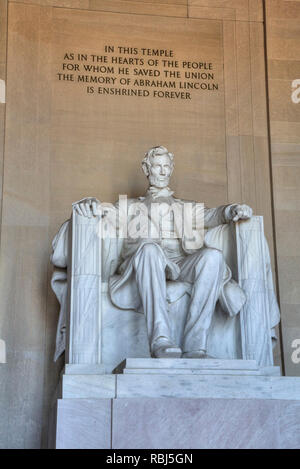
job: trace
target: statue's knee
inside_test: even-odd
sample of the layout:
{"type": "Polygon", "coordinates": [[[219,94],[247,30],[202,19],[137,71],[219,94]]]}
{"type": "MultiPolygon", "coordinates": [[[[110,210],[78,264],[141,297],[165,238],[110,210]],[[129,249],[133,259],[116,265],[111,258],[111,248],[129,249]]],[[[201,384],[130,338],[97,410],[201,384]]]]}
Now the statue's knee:
{"type": "Polygon", "coordinates": [[[152,243],[146,243],[141,247],[140,252],[144,255],[152,257],[152,256],[156,256],[161,255],[161,253],[158,246],[152,243]]]}
{"type": "Polygon", "coordinates": [[[210,263],[213,265],[219,265],[224,263],[223,253],[220,250],[212,248],[205,248],[203,253],[202,258],[204,257],[205,261],[210,263]]]}
{"type": "Polygon", "coordinates": [[[147,259],[147,264],[150,268],[152,266],[153,262],[156,262],[158,266],[160,264],[157,260],[163,260],[163,257],[161,252],[158,246],[154,244],[148,243],[146,243],[141,247],[136,255],[135,254],[134,261],[134,266],[137,266],[142,258],[143,260],[147,259]]]}

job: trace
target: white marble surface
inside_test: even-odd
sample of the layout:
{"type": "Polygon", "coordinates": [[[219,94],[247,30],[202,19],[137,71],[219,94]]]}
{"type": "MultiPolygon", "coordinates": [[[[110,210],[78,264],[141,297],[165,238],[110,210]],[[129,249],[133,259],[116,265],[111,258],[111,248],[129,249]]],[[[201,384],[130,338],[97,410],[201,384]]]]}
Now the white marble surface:
{"type": "Polygon", "coordinates": [[[190,373],[159,374],[159,373],[148,373],[105,375],[62,375],[60,396],[64,398],[118,398],[141,397],[205,398],[276,399],[300,401],[300,379],[292,377],[249,375],[202,374],[190,373]]]}
{"type": "Polygon", "coordinates": [[[114,398],[116,394],[116,376],[112,375],[62,375],[62,398],[114,398]]]}
{"type": "Polygon", "coordinates": [[[56,447],[62,449],[104,449],[108,448],[119,449],[269,449],[300,449],[300,402],[274,399],[188,398],[139,398],[132,397],[119,399],[68,399],[58,400],[57,409],[57,420],[56,447]]]}
{"type": "Polygon", "coordinates": [[[246,295],[247,299],[240,312],[240,319],[242,351],[243,358],[248,359],[255,359],[260,366],[273,366],[273,358],[272,341],[270,332],[275,323],[271,324],[270,312],[277,308],[275,295],[267,294],[273,288],[270,271],[271,268],[270,261],[266,261],[269,256],[268,249],[264,236],[263,217],[252,217],[250,221],[240,223],[235,225],[237,252],[237,267],[239,284],[242,288],[246,295]]]}
{"type": "Polygon", "coordinates": [[[150,357],[149,347],[145,320],[145,316],[132,310],[123,311],[113,306],[107,292],[103,292],[102,297],[102,362],[105,366],[107,372],[109,373],[127,357],[150,357]]]}
{"type": "Polygon", "coordinates": [[[277,401],[225,399],[178,399],[118,399],[113,402],[113,448],[124,449],[134,448],[161,449],[261,449],[278,448],[280,444],[280,438],[278,421],[279,415],[279,406],[277,401]]]}
{"type": "Polygon", "coordinates": [[[115,371],[117,373],[129,374],[160,375],[171,375],[175,374],[180,375],[188,374],[199,375],[228,375],[249,376],[253,375],[262,376],[280,376],[280,367],[258,367],[254,360],[227,360],[205,359],[157,359],[145,358],[143,359],[127,359],[118,366],[115,371]]]}
{"type": "Polygon", "coordinates": [[[210,375],[243,376],[280,376],[280,367],[271,367],[258,370],[227,370],[193,369],[173,369],[169,370],[165,369],[125,369],[122,373],[127,375],[131,374],[156,375],[210,375]]]}
{"type": "Polygon", "coordinates": [[[68,332],[66,352],[66,362],[72,364],[97,364],[101,363],[102,340],[101,325],[102,310],[101,289],[101,275],[102,251],[97,232],[99,223],[98,218],[93,218],[81,217],[74,212],[71,234],[72,236],[72,250],[69,262],[69,268],[70,310],[68,322],[68,332]]]}
{"type": "Polygon", "coordinates": [[[124,364],[124,368],[129,369],[163,369],[170,370],[174,368],[177,369],[188,369],[211,370],[247,370],[258,371],[258,367],[255,360],[242,360],[202,359],[170,359],[132,358],[127,358],[124,364]]]}
{"type": "Polygon", "coordinates": [[[64,370],[64,374],[69,375],[86,375],[84,374],[93,375],[106,374],[106,369],[104,365],[94,364],[66,364],[64,370]]]}
{"type": "Polygon", "coordinates": [[[300,379],[291,377],[259,376],[190,375],[167,375],[127,374],[117,375],[117,398],[140,397],[149,397],[206,398],[224,398],[247,399],[272,399],[295,400],[300,401],[300,379]]]}
{"type": "Polygon", "coordinates": [[[56,449],[107,449],[111,448],[111,399],[68,399],[58,400],[57,405],[57,420],[56,443],[56,449]]]}
{"type": "Polygon", "coordinates": [[[280,401],[280,407],[278,425],[279,423],[280,441],[280,449],[300,449],[300,402],[298,401],[288,400],[290,401],[280,401]]]}

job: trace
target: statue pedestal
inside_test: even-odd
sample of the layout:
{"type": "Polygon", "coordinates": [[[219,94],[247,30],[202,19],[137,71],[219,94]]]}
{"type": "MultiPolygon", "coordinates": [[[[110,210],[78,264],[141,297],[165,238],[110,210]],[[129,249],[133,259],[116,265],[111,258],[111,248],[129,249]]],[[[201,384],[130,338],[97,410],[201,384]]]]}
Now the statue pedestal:
{"type": "Polygon", "coordinates": [[[97,369],[82,365],[76,370],[72,365],[67,366],[62,377],[53,414],[52,446],[59,448],[111,448],[115,449],[136,448],[158,449],[229,448],[300,448],[300,378],[281,377],[277,367],[263,369],[257,367],[254,361],[233,360],[127,359],[117,368],[118,374],[104,374],[102,366],[97,369]]]}
{"type": "Polygon", "coordinates": [[[152,375],[150,374],[161,375],[221,375],[236,376],[234,375],[245,376],[257,375],[266,376],[280,376],[280,367],[270,366],[272,367],[258,367],[255,360],[244,360],[238,359],[232,360],[210,359],[160,359],[144,358],[138,359],[134,358],[130,358],[123,361],[114,371],[115,373],[152,375]]]}

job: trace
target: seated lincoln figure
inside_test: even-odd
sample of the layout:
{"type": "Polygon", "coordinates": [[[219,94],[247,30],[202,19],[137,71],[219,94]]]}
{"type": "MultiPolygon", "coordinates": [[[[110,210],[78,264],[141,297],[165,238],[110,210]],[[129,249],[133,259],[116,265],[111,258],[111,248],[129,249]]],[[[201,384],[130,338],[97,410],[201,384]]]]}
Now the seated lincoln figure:
{"type": "MultiPolygon", "coordinates": [[[[128,200],[128,207],[137,203],[146,208],[150,224],[154,221],[150,207],[154,204],[158,209],[158,229],[154,237],[143,233],[139,236],[127,237],[123,243],[121,263],[118,268],[119,275],[111,277],[109,285],[112,302],[120,308],[129,309],[130,305],[126,305],[126,295],[122,298],[122,292],[127,285],[131,284],[135,293],[134,309],[141,308],[145,316],[151,354],[155,358],[165,357],[202,358],[206,356],[209,331],[218,300],[231,316],[238,313],[245,300],[244,293],[238,285],[234,285],[234,302],[225,297],[231,292],[223,287],[228,284],[228,269],[221,251],[203,244],[199,246],[190,245],[185,236],[175,236],[176,220],[168,215],[174,203],[182,207],[186,202],[174,197],[169,185],[174,166],[174,157],[165,147],[159,146],[151,149],[147,152],[142,163],[142,168],[149,182],[149,187],[144,197],[128,200]],[[175,343],[172,337],[167,299],[167,280],[189,282],[192,287],[189,308],[185,321],[182,345],[175,343]]],[[[227,223],[252,218],[252,209],[246,205],[232,204],[210,209],[206,208],[202,210],[205,229],[213,228],[227,223]]],[[[101,214],[101,204],[96,198],[87,198],[74,204],[76,212],[82,217],[92,217],[101,214]]],[[[191,201],[192,208],[196,211],[201,205],[191,201]]]]}

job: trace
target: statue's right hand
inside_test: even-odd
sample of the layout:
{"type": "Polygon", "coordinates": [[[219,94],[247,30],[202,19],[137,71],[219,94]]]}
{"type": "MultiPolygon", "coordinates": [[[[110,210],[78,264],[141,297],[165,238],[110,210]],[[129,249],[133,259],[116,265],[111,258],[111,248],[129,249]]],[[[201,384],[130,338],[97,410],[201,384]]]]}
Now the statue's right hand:
{"type": "Polygon", "coordinates": [[[101,204],[99,200],[95,198],[89,197],[90,198],[85,198],[72,204],[73,207],[79,215],[91,218],[94,216],[100,216],[101,214],[101,204]]]}

